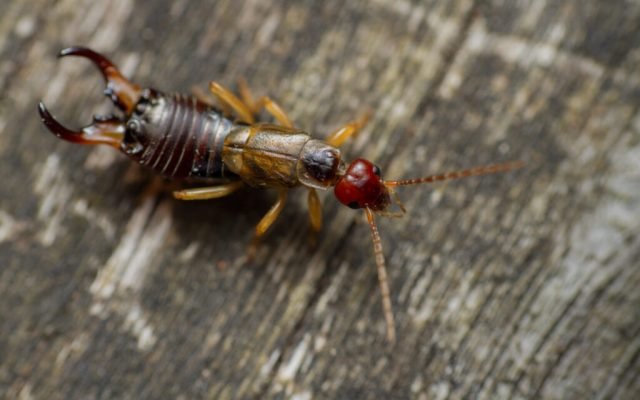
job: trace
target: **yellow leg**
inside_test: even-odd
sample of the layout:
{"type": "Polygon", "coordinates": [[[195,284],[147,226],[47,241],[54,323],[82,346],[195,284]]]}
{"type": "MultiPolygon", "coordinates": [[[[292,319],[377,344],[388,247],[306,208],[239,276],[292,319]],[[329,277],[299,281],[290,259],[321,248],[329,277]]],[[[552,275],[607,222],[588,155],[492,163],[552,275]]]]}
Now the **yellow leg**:
{"type": "Polygon", "coordinates": [[[330,134],[326,139],[326,143],[334,147],[340,147],[346,140],[355,135],[365,126],[368,121],[370,117],[370,112],[367,112],[358,119],[349,123],[330,134]]]}
{"type": "Polygon", "coordinates": [[[243,77],[238,80],[238,88],[240,95],[242,99],[249,108],[254,115],[258,114],[261,109],[257,102],[254,98],[248,85],[246,80],[243,77]]]}
{"type": "Polygon", "coordinates": [[[183,200],[201,200],[219,198],[224,197],[234,192],[244,185],[242,181],[236,181],[226,184],[217,186],[196,188],[177,191],[172,192],[175,198],[183,200]]]}
{"type": "Polygon", "coordinates": [[[201,102],[211,107],[218,107],[222,108],[222,111],[227,114],[231,114],[233,111],[229,106],[229,105],[223,102],[221,104],[217,104],[221,102],[216,102],[216,99],[212,97],[207,93],[201,87],[197,86],[191,86],[191,94],[195,97],[201,102]]]}
{"type": "Polygon", "coordinates": [[[282,125],[289,128],[293,128],[294,126],[292,122],[287,115],[280,105],[268,97],[264,96],[259,99],[257,103],[259,108],[265,108],[269,114],[270,114],[282,125]]]}
{"type": "Polygon", "coordinates": [[[322,226],[322,212],[321,203],[318,197],[317,193],[315,189],[310,189],[308,196],[308,204],[310,220],[311,228],[315,233],[319,232],[322,226]]]}
{"type": "Polygon", "coordinates": [[[239,91],[242,99],[254,115],[258,114],[261,110],[263,108],[277,120],[282,125],[286,127],[293,128],[293,124],[286,113],[279,104],[267,96],[263,96],[256,101],[254,99],[245,79],[240,79],[238,82],[239,91]]]}
{"type": "Polygon", "coordinates": [[[228,106],[237,113],[238,117],[244,122],[250,124],[255,124],[255,118],[249,107],[233,93],[216,82],[210,82],[209,89],[223,104],[228,106]]]}
{"type": "Polygon", "coordinates": [[[256,234],[255,239],[258,240],[262,237],[279,216],[286,202],[288,191],[287,189],[279,189],[278,198],[275,203],[258,224],[255,232],[256,234]]]}
{"type": "Polygon", "coordinates": [[[278,198],[275,203],[265,215],[258,224],[255,229],[255,235],[247,251],[247,259],[252,261],[255,257],[260,240],[266,232],[279,216],[286,202],[288,191],[287,189],[279,189],[278,198]]]}
{"type": "Polygon", "coordinates": [[[237,84],[238,82],[238,88],[241,98],[253,113],[256,114],[259,110],[255,106],[255,101],[247,82],[245,78],[239,78],[237,84]]]}

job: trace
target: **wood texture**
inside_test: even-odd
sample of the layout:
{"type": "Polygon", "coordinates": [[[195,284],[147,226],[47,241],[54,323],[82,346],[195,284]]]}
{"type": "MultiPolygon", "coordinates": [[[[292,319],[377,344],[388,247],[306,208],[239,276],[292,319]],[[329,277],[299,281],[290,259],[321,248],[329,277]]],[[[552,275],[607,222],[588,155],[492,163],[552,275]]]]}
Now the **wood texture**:
{"type": "Polygon", "coordinates": [[[24,0],[0,2],[0,281],[0,397],[21,399],[228,398],[354,399],[359,398],[457,399],[462,398],[633,399],[640,391],[640,4],[636,1],[482,1],[478,0],[264,1],[155,1],[24,0]],[[37,117],[36,103],[41,98],[64,124],[80,127],[95,112],[111,109],[101,98],[102,81],[90,64],[77,59],[56,60],[55,53],[69,45],[87,45],[111,57],[135,82],[169,91],[188,91],[213,79],[232,87],[237,77],[246,77],[256,93],[269,94],[282,103],[299,126],[321,137],[368,109],[375,110],[371,123],[345,151],[377,161],[388,178],[410,177],[512,159],[523,159],[528,166],[520,172],[402,190],[409,217],[380,222],[400,340],[393,350],[385,344],[383,320],[369,235],[361,214],[339,206],[330,193],[324,197],[325,226],[316,247],[309,247],[307,214],[302,193],[296,193],[252,265],[243,261],[253,228],[273,200],[273,193],[247,190],[224,200],[197,203],[172,200],[161,182],[109,148],[77,147],[48,135],[37,117]]]}

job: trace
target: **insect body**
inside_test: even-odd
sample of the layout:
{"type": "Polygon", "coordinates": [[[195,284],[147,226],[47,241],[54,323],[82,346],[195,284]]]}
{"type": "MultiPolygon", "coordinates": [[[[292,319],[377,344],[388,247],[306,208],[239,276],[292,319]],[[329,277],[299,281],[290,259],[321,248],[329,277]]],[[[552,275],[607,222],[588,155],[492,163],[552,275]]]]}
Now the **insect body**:
{"type": "Polygon", "coordinates": [[[195,96],[176,94],[169,95],[153,89],[143,89],[124,78],[115,65],[105,57],[87,48],[73,47],[62,50],[58,56],[80,56],[91,60],[102,73],[106,83],[105,93],[122,112],[123,116],[94,117],[93,123],[77,131],[66,128],[53,118],[43,103],[39,103],[39,110],[43,123],[55,135],[67,141],[85,144],[105,144],[115,147],[139,163],[166,177],[180,179],[195,178],[209,185],[173,192],[176,198],[187,200],[219,198],[232,193],[244,185],[278,189],[278,199],[256,227],[256,240],[263,236],[282,211],[290,188],[302,186],[307,188],[311,228],[317,232],[321,227],[321,208],[316,189],[326,190],[333,187],[335,196],[343,204],[355,209],[364,209],[371,230],[389,342],[395,341],[395,328],[381,242],[375,222],[375,215],[395,215],[388,210],[393,203],[398,204],[402,215],[404,208],[394,194],[394,187],[454,179],[511,170],[521,166],[520,162],[505,163],[414,179],[391,181],[383,180],[380,169],[368,160],[358,159],[347,165],[342,161],[339,146],[363,127],[367,116],[352,122],[330,134],[325,141],[314,139],[307,133],[295,128],[286,114],[274,101],[266,96],[254,101],[246,85],[240,83],[241,99],[214,81],[208,87],[225,107],[233,111],[238,119],[232,119],[217,108],[195,96]],[[254,116],[263,108],[278,121],[279,125],[256,123],[254,116]]]}

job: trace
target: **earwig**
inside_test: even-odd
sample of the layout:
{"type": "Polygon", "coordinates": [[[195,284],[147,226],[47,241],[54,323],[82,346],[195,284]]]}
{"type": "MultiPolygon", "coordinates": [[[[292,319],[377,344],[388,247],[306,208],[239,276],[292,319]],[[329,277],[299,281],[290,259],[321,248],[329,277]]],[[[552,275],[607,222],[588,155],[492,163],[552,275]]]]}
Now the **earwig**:
{"type": "Polygon", "coordinates": [[[281,107],[267,96],[254,100],[244,81],[240,83],[240,98],[216,82],[210,82],[209,89],[225,108],[233,111],[235,119],[198,96],[163,93],[154,89],[145,89],[127,80],[110,60],[88,48],[72,47],[61,51],[58,57],[75,56],[87,58],[101,71],[106,83],[105,93],[121,112],[122,116],[94,116],[92,123],[77,131],[66,128],[52,116],[42,102],[37,106],[43,123],[54,135],[71,142],[85,144],[105,144],[116,148],[140,164],[168,178],[181,179],[195,178],[209,185],[174,192],[174,197],[184,200],[198,200],[224,197],[244,186],[275,188],[278,192],[277,201],[256,226],[254,244],[262,237],[278,217],[284,207],[289,189],[300,186],[307,188],[311,229],[318,232],[322,224],[321,206],[316,190],[332,189],[339,202],[353,209],[363,209],[370,227],[386,325],[386,337],[391,344],[397,339],[384,256],[375,216],[401,215],[405,213],[404,207],[395,194],[394,187],[436,182],[508,171],[520,168],[523,164],[517,161],[491,165],[413,179],[397,180],[383,180],[380,168],[368,160],[359,158],[347,165],[341,158],[340,146],[364,127],[368,119],[366,115],[333,132],[324,140],[313,139],[308,133],[296,128],[281,107]],[[256,123],[256,115],[264,108],[279,124],[256,123]],[[399,205],[400,213],[392,213],[388,210],[394,204],[399,205]]]}

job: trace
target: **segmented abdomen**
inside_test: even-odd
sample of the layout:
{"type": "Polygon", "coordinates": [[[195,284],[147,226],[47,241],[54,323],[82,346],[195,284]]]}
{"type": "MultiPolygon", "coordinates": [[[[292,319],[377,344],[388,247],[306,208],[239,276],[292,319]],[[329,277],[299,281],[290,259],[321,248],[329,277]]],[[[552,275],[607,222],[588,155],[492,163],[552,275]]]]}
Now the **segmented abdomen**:
{"type": "Polygon", "coordinates": [[[236,176],[225,169],[221,156],[225,138],[234,126],[233,122],[223,116],[221,112],[199,101],[195,97],[178,94],[159,96],[156,104],[152,104],[139,115],[146,141],[139,159],[140,163],[167,177],[174,178],[226,178],[236,176]]]}

